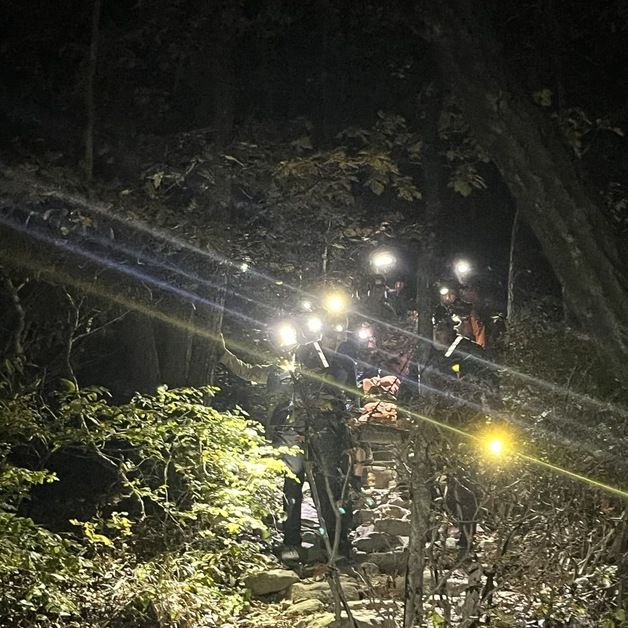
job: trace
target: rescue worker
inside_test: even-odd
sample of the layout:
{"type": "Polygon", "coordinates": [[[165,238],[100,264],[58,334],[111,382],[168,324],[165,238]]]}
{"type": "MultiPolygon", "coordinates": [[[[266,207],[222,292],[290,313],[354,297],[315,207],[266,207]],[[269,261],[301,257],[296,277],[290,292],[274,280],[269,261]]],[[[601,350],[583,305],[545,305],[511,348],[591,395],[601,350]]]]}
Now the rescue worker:
{"type": "Polygon", "coordinates": [[[338,549],[339,556],[350,558],[351,548],[348,537],[351,519],[351,510],[347,497],[343,495],[344,479],[350,471],[350,460],[347,454],[352,445],[346,422],[346,396],[336,387],[350,388],[355,386],[355,364],[348,356],[327,350],[325,354],[329,366],[322,367],[319,356],[310,344],[298,348],[296,358],[308,376],[295,378],[288,374],[281,376],[279,368],[271,365],[251,365],[239,359],[224,346],[224,338],[220,337],[222,354],[219,361],[239,377],[255,383],[267,383],[280,397],[267,424],[267,436],[275,446],[300,447],[300,453],[284,456],[284,461],[296,479],[287,476],[284,481],[283,494],[286,518],[283,529],[285,542],[280,557],[286,562],[296,562],[300,559],[299,550],[301,546],[301,509],[303,498],[303,483],[306,478],[305,460],[311,460],[315,486],[319,498],[322,533],[328,535],[331,545],[335,545],[336,511],[342,512],[338,549]]]}

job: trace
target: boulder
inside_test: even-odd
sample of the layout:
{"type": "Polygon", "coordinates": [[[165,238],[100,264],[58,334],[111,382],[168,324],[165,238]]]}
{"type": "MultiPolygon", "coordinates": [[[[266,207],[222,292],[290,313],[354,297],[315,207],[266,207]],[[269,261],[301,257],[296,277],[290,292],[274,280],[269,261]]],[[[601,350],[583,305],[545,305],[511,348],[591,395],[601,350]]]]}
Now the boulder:
{"type": "Polygon", "coordinates": [[[389,550],[402,545],[401,538],[380,532],[373,532],[363,536],[354,538],[353,545],[358,551],[369,552],[380,552],[389,550]]]}
{"type": "Polygon", "coordinates": [[[374,563],[382,573],[402,573],[405,569],[407,563],[408,553],[405,549],[403,550],[394,550],[386,552],[376,552],[372,553],[356,552],[356,559],[360,562],[367,562],[374,563]]]}
{"type": "Polygon", "coordinates": [[[374,509],[374,511],[377,515],[378,518],[389,518],[402,519],[410,517],[410,510],[406,508],[402,507],[398,505],[394,505],[390,503],[384,503],[374,509]]]}
{"type": "Polygon", "coordinates": [[[381,519],[375,520],[374,525],[375,531],[378,532],[394,536],[409,536],[411,529],[411,523],[409,519],[401,519],[385,518],[381,519]]]}
{"type": "Polygon", "coordinates": [[[381,466],[371,466],[368,472],[368,485],[380,489],[385,489],[389,487],[391,482],[396,479],[396,472],[381,466]]]}
{"type": "Polygon", "coordinates": [[[358,628],[394,628],[397,624],[392,620],[387,618],[381,617],[377,610],[362,609],[352,612],[354,622],[351,621],[343,611],[340,619],[336,620],[333,613],[324,613],[314,618],[297,623],[295,628],[354,628],[355,625],[358,628]]]}
{"type": "Polygon", "coordinates": [[[361,524],[371,522],[375,518],[375,514],[374,510],[366,509],[362,509],[354,512],[354,520],[361,524]]]}
{"type": "Polygon", "coordinates": [[[244,579],[244,583],[254,596],[261,596],[286,590],[292,585],[300,581],[299,577],[294,571],[282,569],[271,569],[269,570],[254,572],[248,575],[244,579]]]}
{"type": "MultiPolygon", "coordinates": [[[[294,603],[304,600],[318,600],[326,604],[333,604],[333,596],[329,584],[325,581],[313,581],[311,582],[300,582],[293,585],[291,591],[291,597],[294,603]]],[[[341,577],[340,581],[347,600],[355,600],[359,599],[359,589],[356,581],[348,578],[341,577]]]]}
{"type": "Polygon", "coordinates": [[[286,615],[293,617],[305,616],[309,616],[313,614],[320,613],[325,610],[325,604],[321,601],[317,599],[305,599],[307,600],[302,600],[291,605],[286,611],[286,615]]]}

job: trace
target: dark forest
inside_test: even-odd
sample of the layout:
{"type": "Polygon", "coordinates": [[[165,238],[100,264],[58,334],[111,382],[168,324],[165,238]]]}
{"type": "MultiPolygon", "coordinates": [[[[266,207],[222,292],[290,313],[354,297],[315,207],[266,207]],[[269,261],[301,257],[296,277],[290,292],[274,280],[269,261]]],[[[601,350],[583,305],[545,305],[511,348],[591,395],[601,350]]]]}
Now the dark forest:
{"type": "Polygon", "coordinates": [[[628,359],[628,5],[623,2],[423,0],[397,2],[205,0],[4,0],[0,10],[0,627],[319,628],[628,627],[628,389],[624,372],[628,359]]]}

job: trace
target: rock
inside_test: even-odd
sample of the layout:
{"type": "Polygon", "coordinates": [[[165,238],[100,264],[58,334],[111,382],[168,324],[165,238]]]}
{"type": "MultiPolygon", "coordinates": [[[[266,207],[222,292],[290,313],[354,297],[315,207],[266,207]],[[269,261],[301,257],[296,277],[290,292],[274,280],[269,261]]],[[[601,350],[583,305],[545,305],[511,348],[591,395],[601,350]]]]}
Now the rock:
{"type": "Polygon", "coordinates": [[[369,577],[379,574],[379,570],[378,566],[374,563],[368,562],[362,562],[359,568],[369,577]]]}
{"type": "Polygon", "coordinates": [[[410,502],[404,499],[397,495],[398,496],[392,497],[391,497],[388,503],[388,505],[397,506],[404,508],[406,510],[408,510],[410,506],[410,502]]]}
{"type": "Polygon", "coordinates": [[[366,523],[368,524],[363,524],[356,527],[355,532],[355,537],[362,537],[375,532],[374,524],[370,523],[366,523]]]}
{"type": "Polygon", "coordinates": [[[382,552],[399,547],[402,543],[400,538],[379,532],[373,532],[369,534],[355,539],[354,538],[353,545],[358,551],[371,552],[382,552]]]}
{"type": "Polygon", "coordinates": [[[272,570],[261,571],[252,573],[246,576],[244,580],[246,587],[251,591],[254,596],[260,596],[279,592],[289,588],[292,585],[300,581],[299,577],[294,571],[282,569],[270,569],[272,570]]]}
{"type": "MultiPolygon", "coordinates": [[[[294,603],[304,600],[319,600],[325,604],[329,604],[333,603],[333,596],[329,584],[325,581],[312,582],[300,582],[293,585],[291,591],[291,597],[294,603]]],[[[344,592],[348,600],[355,600],[359,599],[359,590],[357,582],[351,579],[341,577],[341,584],[344,592]]]]}
{"type": "Polygon", "coordinates": [[[320,544],[314,545],[307,543],[303,543],[302,547],[304,554],[304,560],[307,564],[320,563],[327,563],[327,555],[325,550],[320,544]]]}
{"type": "Polygon", "coordinates": [[[354,624],[359,628],[394,628],[395,624],[392,620],[380,617],[377,611],[365,609],[363,610],[357,610],[352,613],[355,624],[348,618],[344,612],[339,620],[336,620],[333,613],[324,613],[313,619],[304,620],[296,624],[295,628],[353,628],[354,624]]]}
{"type": "Polygon", "coordinates": [[[370,562],[376,564],[380,571],[384,573],[401,573],[406,568],[408,553],[405,549],[403,550],[396,550],[385,552],[376,552],[372,553],[356,552],[356,559],[360,562],[370,562]]]}
{"type": "Polygon", "coordinates": [[[367,509],[363,509],[355,512],[354,514],[354,518],[358,523],[362,524],[370,522],[375,518],[375,511],[367,509]]]}
{"type": "Polygon", "coordinates": [[[391,482],[396,478],[396,473],[392,470],[383,467],[371,466],[368,472],[368,485],[380,489],[384,489],[389,487],[391,482]]]}
{"type": "Polygon", "coordinates": [[[371,444],[386,444],[401,443],[404,439],[407,433],[397,429],[396,428],[374,423],[370,423],[360,428],[360,439],[368,442],[371,444]]]}
{"type": "Polygon", "coordinates": [[[389,518],[402,519],[410,517],[410,510],[401,506],[388,503],[384,503],[373,510],[377,513],[378,518],[389,518]]]}
{"type": "Polygon", "coordinates": [[[307,600],[302,600],[291,605],[286,611],[286,615],[294,617],[295,616],[307,616],[324,611],[325,605],[321,600],[315,599],[305,599],[307,600]]]}
{"type": "Polygon", "coordinates": [[[375,520],[374,525],[375,531],[395,536],[409,536],[411,529],[411,523],[409,519],[390,519],[387,518],[375,520]]]}
{"type": "Polygon", "coordinates": [[[456,549],[458,546],[458,541],[456,538],[452,537],[447,537],[446,540],[445,545],[446,549],[456,549]]]}

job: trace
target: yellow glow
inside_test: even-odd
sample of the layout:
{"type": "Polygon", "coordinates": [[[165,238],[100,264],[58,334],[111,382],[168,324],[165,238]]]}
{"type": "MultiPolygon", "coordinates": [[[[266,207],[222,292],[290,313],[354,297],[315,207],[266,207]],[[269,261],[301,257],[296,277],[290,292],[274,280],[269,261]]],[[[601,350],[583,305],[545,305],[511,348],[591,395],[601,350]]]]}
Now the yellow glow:
{"type": "Polygon", "coordinates": [[[280,361],[278,365],[280,369],[285,370],[283,371],[294,372],[296,369],[296,364],[293,355],[292,359],[288,359],[280,361]]]}
{"type": "Polygon", "coordinates": [[[480,439],[481,445],[486,455],[493,458],[501,458],[511,453],[513,449],[513,442],[512,435],[507,432],[503,429],[496,431],[490,431],[484,434],[480,439]]]}
{"type": "Polygon", "coordinates": [[[460,364],[456,364],[458,363],[451,365],[451,370],[456,373],[459,373],[460,371],[460,364]]]}
{"type": "Polygon", "coordinates": [[[338,314],[342,313],[346,311],[348,307],[348,299],[343,293],[339,292],[334,292],[327,294],[324,300],[324,306],[327,311],[334,314],[338,314]]]}

